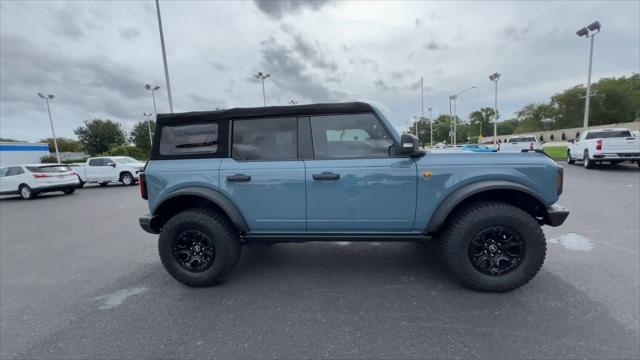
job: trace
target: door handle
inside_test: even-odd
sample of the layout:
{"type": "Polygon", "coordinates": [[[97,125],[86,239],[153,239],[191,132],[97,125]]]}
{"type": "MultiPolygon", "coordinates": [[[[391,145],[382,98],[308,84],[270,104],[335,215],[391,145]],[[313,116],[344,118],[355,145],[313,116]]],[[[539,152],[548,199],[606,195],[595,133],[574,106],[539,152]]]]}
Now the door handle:
{"type": "Polygon", "coordinates": [[[338,180],[340,177],[340,175],[335,173],[329,172],[322,172],[324,173],[317,174],[313,174],[312,177],[315,180],[338,180]]]}
{"type": "Polygon", "coordinates": [[[231,175],[226,177],[226,180],[230,182],[246,182],[251,180],[251,176],[249,176],[242,174],[234,174],[236,175],[231,175]]]}

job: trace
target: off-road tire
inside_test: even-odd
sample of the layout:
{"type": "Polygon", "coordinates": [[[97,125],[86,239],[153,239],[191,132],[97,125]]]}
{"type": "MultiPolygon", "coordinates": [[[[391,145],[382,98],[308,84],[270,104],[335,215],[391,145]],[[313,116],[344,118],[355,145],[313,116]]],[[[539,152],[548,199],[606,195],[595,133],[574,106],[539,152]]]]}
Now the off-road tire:
{"type": "Polygon", "coordinates": [[[74,188],[69,188],[71,189],[67,189],[63,190],[63,193],[69,195],[74,193],[76,189],[74,188]]]}
{"type": "Polygon", "coordinates": [[[533,217],[524,211],[516,207],[505,203],[489,201],[479,201],[468,205],[457,211],[445,225],[445,229],[439,239],[440,255],[444,264],[457,280],[465,286],[475,290],[494,292],[502,292],[515,289],[527,283],[538,273],[544,262],[546,255],[546,240],[541,228],[533,217]],[[474,267],[469,256],[469,246],[474,237],[483,230],[493,226],[506,226],[517,231],[525,246],[526,251],[521,263],[511,271],[501,275],[486,275],[474,267]]]}
{"type": "Polygon", "coordinates": [[[28,185],[24,184],[19,186],[19,194],[21,198],[25,200],[29,200],[33,199],[36,195],[36,194],[28,185]]]}
{"type": "Polygon", "coordinates": [[[584,168],[589,169],[590,169],[594,168],[595,164],[595,162],[589,158],[589,155],[587,151],[585,151],[583,159],[583,162],[584,168]]]}
{"type": "Polygon", "coordinates": [[[571,156],[569,149],[567,152],[567,163],[570,164],[574,164],[575,162],[575,161],[571,156]]]}
{"type": "Polygon", "coordinates": [[[211,209],[205,208],[194,208],[179,213],[167,221],[160,234],[158,242],[158,250],[163,265],[169,274],[178,281],[188,286],[199,287],[210,286],[222,282],[237,264],[240,256],[240,244],[238,232],[226,217],[211,209]],[[178,235],[185,230],[197,230],[207,235],[213,244],[215,254],[212,265],[207,269],[201,272],[191,272],[180,265],[173,252],[173,247],[178,235]]]}

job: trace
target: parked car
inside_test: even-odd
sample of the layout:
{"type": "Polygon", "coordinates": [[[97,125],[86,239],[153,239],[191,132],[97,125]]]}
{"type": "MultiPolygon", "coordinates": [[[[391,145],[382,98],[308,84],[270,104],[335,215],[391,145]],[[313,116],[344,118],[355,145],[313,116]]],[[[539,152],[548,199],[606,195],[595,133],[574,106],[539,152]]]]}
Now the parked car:
{"type": "Polygon", "coordinates": [[[507,291],[521,286],[533,278],[542,266],[546,252],[546,241],[540,225],[560,226],[570,212],[555,204],[562,192],[563,168],[541,153],[496,154],[492,156],[465,152],[427,153],[419,150],[417,137],[409,134],[399,135],[381,113],[368,103],[348,103],[230,109],[220,111],[171,114],[159,114],[151,158],[140,178],[141,196],[148,201],[150,213],[139,218],[144,231],[159,235],[158,246],[161,262],[172,277],[188,286],[207,286],[221,282],[237,264],[242,245],[257,243],[352,240],[393,241],[437,241],[445,264],[460,282],[473,289],[489,291],[507,291]]]}
{"type": "Polygon", "coordinates": [[[134,185],[138,178],[138,174],[144,169],[145,163],[129,157],[123,156],[112,156],[108,157],[94,157],[87,159],[86,163],[82,164],[72,164],[71,167],[77,171],[81,188],[86,183],[99,183],[102,187],[112,182],[120,182],[125,185],[134,185]]]}
{"type": "Polygon", "coordinates": [[[536,150],[540,149],[540,144],[537,137],[534,135],[516,135],[508,138],[506,142],[501,144],[498,144],[497,151],[504,152],[520,152],[523,150],[536,150]]]}
{"type": "Polygon", "coordinates": [[[493,147],[490,147],[486,145],[482,144],[464,144],[460,146],[463,151],[478,152],[497,152],[497,149],[493,147]]]}
{"type": "Polygon", "coordinates": [[[66,194],[72,194],[79,185],[79,181],[76,172],[71,169],[68,165],[58,164],[28,164],[24,165],[14,165],[0,168],[0,195],[14,194],[18,194],[24,199],[31,199],[41,193],[60,191],[66,194]]]}
{"type": "Polygon", "coordinates": [[[585,168],[592,168],[595,164],[606,160],[612,164],[618,164],[624,161],[636,162],[640,168],[640,138],[632,135],[629,129],[623,128],[609,128],[607,129],[597,129],[584,131],[575,141],[570,141],[567,152],[567,163],[574,164],[576,160],[582,160],[585,168]]]}

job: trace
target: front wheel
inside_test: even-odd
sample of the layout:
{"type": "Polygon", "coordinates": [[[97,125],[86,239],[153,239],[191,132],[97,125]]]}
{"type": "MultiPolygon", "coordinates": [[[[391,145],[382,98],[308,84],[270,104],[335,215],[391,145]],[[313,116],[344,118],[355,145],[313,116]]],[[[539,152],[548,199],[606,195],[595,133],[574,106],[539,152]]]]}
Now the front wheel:
{"type": "Polygon", "coordinates": [[[567,163],[570,164],[574,164],[575,162],[575,161],[571,156],[571,154],[569,150],[567,152],[567,163]]]}
{"type": "Polygon", "coordinates": [[[159,253],[163,266],[172,277],[183,284],[196,287],[209,286],[219,283],[231,272],[238,262],[240,254],[240,245],[238,233],[234,227],[227,218],[210,209],[204,208],[196,208],[184,211],[171,218],[165,225],[159,237],[158,245],[159,253]]]}
{"type": "Polygon", "coordinates": [[[498,292],[513,290],[529,282],[540,270],[546,255],[546,241],[543,233],[535,218],[519,208],[505,203],[488,201],[470,204],[453,215],[440,239],[441,255],[446,266],[463,285],[476,290],[498,292]]]}

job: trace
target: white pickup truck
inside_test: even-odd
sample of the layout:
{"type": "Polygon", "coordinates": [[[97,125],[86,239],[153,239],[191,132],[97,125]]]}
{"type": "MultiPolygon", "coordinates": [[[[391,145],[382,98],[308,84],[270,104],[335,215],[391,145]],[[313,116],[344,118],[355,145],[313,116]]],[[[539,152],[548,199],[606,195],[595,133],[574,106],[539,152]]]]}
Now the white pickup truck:
{"type": "Polygon", "coordinates": [[[81,188],[86,183],[99,183],[102,187],[111,182],[120,182],[126,185],[134,185],[138,178],[138,174],[145,168],[145,163],[129,157],[121,156],[111,156],[109,157],[95,157],[87,159],[86,163],[82,164],[71,164],[71,166],[78,174],[81,188]]]}
{"type": "Polygon", "coordinates": [[[520,152],[523,150],[536,150],[540,149],[540,143],[535,135],[519,135],[517,136],[513,136],[508,138],[506,142],[498,145],[497,150],[500,152],[520,152]]]}
{"type": "Polygon", "coordinates": [[[592,168],[597,162],[607,161],[615,165],[624,161],[637,162],[640,167],[640,137],[633,136],[628,128],[608,128],[606,129],[600,129],[588,130],[584,132],[574,141],[570,141],[567,152],[567,163],[572,164],[577,160],[582,160],[585,168],[592,168]]]}

